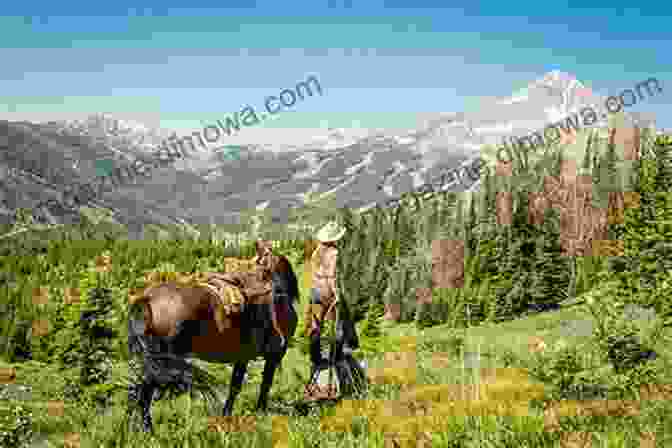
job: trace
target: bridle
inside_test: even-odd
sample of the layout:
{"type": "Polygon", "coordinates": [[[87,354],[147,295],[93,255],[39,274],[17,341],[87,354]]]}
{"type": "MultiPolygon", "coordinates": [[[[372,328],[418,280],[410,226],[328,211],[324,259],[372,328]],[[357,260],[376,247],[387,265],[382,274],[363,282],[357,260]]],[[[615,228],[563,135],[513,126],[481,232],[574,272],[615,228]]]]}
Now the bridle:
{"type": "Polygon", "coordinates": [[[256,255],[256,263],[258,267],[262,269],[264,279],[269,280],[275,270],[276,260],[277,256],[273,253],[273,249],[270,245],[263,248],[261,255],[256,255]]]}

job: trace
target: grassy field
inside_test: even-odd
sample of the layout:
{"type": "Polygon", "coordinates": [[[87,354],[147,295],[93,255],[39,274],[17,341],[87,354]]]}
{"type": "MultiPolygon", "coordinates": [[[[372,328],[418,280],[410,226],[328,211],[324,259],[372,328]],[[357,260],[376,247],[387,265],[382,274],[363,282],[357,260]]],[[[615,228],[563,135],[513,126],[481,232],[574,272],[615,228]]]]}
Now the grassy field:
{"type": "MultiPolygon", "coordinates": [[[[232,367],[203,364],[221,386],[221,403],[209,410],[205,400],[187,395],[155,403],[153,435],[128,431],[127,400],[129,370],[126,338],[129,295],[139,292],[145,275],[227,271],[227,257],[252,257],[253,245],[241,245],[214,230],[196,239],[186,236],[132,241],[122,238],[124,231],[86,219],[73,229],[40,229],[25,214],[0,243],[0,283],[15,286],[0,288],[0,444],[15,447],[23,437],[37,447],[213,447],[665,447],[672,446],[672,304],[672,245],[672,140],[641,131],[640,163],[635,165],[634,195],[602,216],[596,206],[577,203],[568,208],[558,200],[539,226],[529,224],[529,195],[548,179],[568,191],[575,189],[554,174],[564,166],[561,154],[550,153],[534,167],[522,162],[514,167],[511,185],[486,173],[481,193],[472,197],[443,193],[426,198],[411,194],[396,210],[380,210],[355,216],[350,210],[333,211],[329,204],[306,208],[305,215],[340,220],[349,230],[338,264],[340,294],[359,318],[361,350],[356,356],[367,361],[371,386],[365,400],[351,400],[306,411],[300,406],[310,366],[303,338],[297,333],[271,391],[269,414],[253,414],[263,363],[251,364],[247,381],[231,418],[219,418],[232,367]],[[437,238],[464,242],[464,254],[454,246],[451,268],[463,262],[463,288],[434,293],[431,304],[419,305],[418,292],[435,283],[432,245],[437,238]],[[567,257],[559,241],[574,230],[563,227],[572,213],[585,210],[606,221],[605,236],[584,234],[588,256],[567,257]],[[111,343],[95,337],[79,318],[82,312],[100,312],[97,324],[120,333],[111,343]],[[511,225],[500,225],[497,199],[501,188],[517,199],[511,205],[511,225]],[[400,308],[402,324],[381,323],[381,309],[400,308]],[[95,367],[102,376],[92,383],[79,375],[83,366],[95,367]],[[599,243],[620,238],[619,251],[602,252],[599,243]],[[99,394],[112,399],[105,409],[85,398],[99,394]],[[638,318],[627,316],[629,305],[641,310],[638,318]],[[554,312],[530,313],[560,305],[554,312]]],[[[601,149],[591,143],[581,169],[592,174],[596,198],[621,200],[610,192],[621,191],[615,143],[601,149]]],[[[304,280],[305,243],[310,233],[278,241],[278,251],[287,255],[304,280]]],[[[310,297],[303,281],[301,308],[310,297]]],[[[459,275],[449,283],[458,286],[459,275]]]]}
{"type": "MultiPolygon", "coordinates": [[[[16,379],[12,381],[5,376],[5,395],[21,400],[32,415],[35,447],[111,447],[115,446],[178,447],[222,446],[227,447],[361,447],[406,446],[445,447],[454,446],[491,447],[582,446],[630,447],[670,446],[672,439],[671,387],[661,386],[636,400],[570,399],[542,404],[543,398],[549,396],[550,387],[528,375],[528,369],[543,344],[547,347],[540,354],[553,351],[559,340],[569,348],[579,346],[587,338],[568,331],[567,323],[587,319],[580,305],[502,324],[482,326],[459,330],[438,326],[421,331],[412,325],[384,325],[384,341],[378,354],[366,354],[372,384],[366,401],[349,400],[332,407],[315,408],[307,415],[299,415],[295,405],[301,402],[309,368],[308,358],[296,346],[290,349],[272,388],[269,415],[255,415],[253,409],[261,377],[262,361],[252,364],[232,419],[217,418],[206,407],[205,400],[184,395],[178,398],[161,400],[154,407],[155,434],[129,433],[126,409],[127,364],[115,364],[111,392],[114,406],[104,411],[63,400],[67,382],[77,380],[74,371],[60,370],[57,365],[33,362],[0,365],[3,372],[15,371],[16,379]],[[30,392],[19,397],[18,385],[30,386],[30,392]]],[[[231,367],[208,364],[207,369],[221,381],[222,399],[226,396],[231,367]]],[[[656,350],[667,358],[671,353],[669,343],[662,339],[656,350]]]]}

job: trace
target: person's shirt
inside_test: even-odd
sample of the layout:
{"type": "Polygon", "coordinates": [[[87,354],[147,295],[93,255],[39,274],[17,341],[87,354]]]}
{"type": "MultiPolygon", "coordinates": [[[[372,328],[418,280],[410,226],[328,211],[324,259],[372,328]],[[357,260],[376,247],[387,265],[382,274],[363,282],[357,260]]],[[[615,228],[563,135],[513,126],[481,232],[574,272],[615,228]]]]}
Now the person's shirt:
{"type": "Polygon", "coordinates": [[[313,287],[318,289],[323,300],[332,299],[335,295],[336,265],[337,264],[338,248],[320,244],[313,253],[311,260],[313,287]]]}

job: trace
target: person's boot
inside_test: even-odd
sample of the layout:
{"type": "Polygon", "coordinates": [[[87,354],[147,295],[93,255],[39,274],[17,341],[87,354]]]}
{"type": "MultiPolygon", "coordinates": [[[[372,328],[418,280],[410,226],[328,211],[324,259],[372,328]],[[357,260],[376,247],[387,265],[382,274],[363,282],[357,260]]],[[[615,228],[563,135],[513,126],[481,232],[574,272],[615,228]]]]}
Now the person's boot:
{"type": "Polygon", "coordinates": [[[328,363],[324,358],[321,351],[320,340],[320,335],[318,331],[316,331],[311,334],[310,339],[310,354],[312,366],[312,371],[311,378],[317,371],[328,367],[328,363]]]}

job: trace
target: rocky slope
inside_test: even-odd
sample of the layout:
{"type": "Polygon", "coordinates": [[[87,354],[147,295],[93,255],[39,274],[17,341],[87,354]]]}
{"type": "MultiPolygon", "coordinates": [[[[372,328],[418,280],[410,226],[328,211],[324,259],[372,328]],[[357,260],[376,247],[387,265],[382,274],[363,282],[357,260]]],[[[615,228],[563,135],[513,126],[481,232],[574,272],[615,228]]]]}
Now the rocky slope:
{"type": "MultiPolygon", "coordinates": [[[[241,146],[239,160],[223,160],[214,154],[153,171],[151,176],[102,194],[92,204],[114,210],[117,221],[139,228],[148,223],[234,224],[241,211],[254,208],[268,210],[281,222],[286,221],[289,208],[302,204],[308,193],[333,193],[337,205],[361,209],[418,188],[447,170],[470,164],[477,158],[483,144],[499,144],[504,137],[521,135],[540,129],[587,104],[602,104],[604,100],[589,92],[572,76],[559,72],[552,72],[512,96],[487,102],[475,113],[438,114],[427,118],[418,128],[407,131],[376,131],[350,136],[347,130],[333,130],[308,144],[260,145],[241,146]]],[[[64,186],[74,181],[87,183],[100,173],[97,164],[102,158],[117,166],[127,164],[135,158],[151,156],[154,149],[169,133],[121,121],[105,115],[96,115],[82,122],[20,123],[0,122],[0,212],[7,218],[18,207],[32,208],[48,199],[62,200],[64,186]],[[33,166],[31,170],[16,170],[17,167],[33,166]]],[[[464,175],[444,188],[455,191],[478,188],[478,182],[464,175]]],[[[49,210],[48,219],[62,223],[69,215],[66,208],[49,210]]]]}

